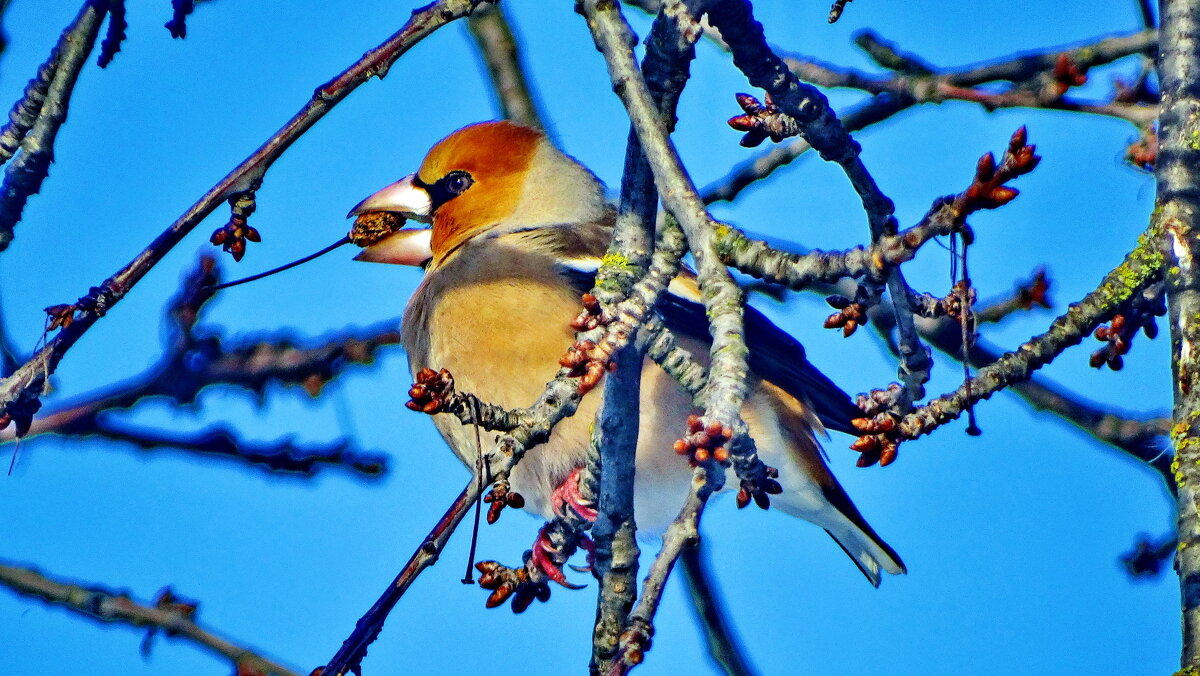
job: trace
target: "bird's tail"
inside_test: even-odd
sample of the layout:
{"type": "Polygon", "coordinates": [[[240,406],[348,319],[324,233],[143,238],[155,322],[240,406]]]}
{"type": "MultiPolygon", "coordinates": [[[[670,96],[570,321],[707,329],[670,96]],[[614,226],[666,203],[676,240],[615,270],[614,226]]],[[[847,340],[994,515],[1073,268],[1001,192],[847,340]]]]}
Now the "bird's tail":
{"type": "Polygon", "coordinates": [[[816,513],[788,499],[789,490],[778,496],[773,496],[772,504],[777,505],[784,512],[811,521],[822,527],[850,558],[873,586],[879,587],[883,571],[893,574],[905,574],[907,570],[899,555],[874,531],[861,515],[838,484],[836,492],[841,496],[829,496],[830,490],[825,490],[829,504],[816,513]]]}

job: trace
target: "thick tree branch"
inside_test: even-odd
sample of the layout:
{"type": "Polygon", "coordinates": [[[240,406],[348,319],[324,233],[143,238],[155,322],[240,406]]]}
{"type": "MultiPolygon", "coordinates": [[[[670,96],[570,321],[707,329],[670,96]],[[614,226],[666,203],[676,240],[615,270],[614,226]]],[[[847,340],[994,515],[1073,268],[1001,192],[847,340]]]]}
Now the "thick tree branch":
{"type": "Polygon", "coordinates": [[[58,131],[66,119],[71,95],[80,72],[92,50],[106,11],[100,4],[89,0],[83,6],[73,23],[65,29],[51,56],[28,85],[24,97],[14,105],[11,121],[0,134],[1,159],[6,160],[11,157],[14,147],[19,147],[19,152],[6,169],[0,195],[0,251],[4,251],[12,240],[15,226],[20,220],[28,197],[38,192],[54,157],[54,145],[58,131]]]}
{"type": "MultiPolygon", "coordinates": [[[[599,414],[593,442],[598,448],[598,515],[592,531],[596,546],[593,573],[600,582],[591,664],[592,673],[605,673],[610,667],[636,596],[639,549],[635,537],[636,527],[633,503],[638,426],[629,422],[640,419],[640,384],[644,351],[632,345],[617,356],[617,370],[606,379],[604,407],[599,414]]],[[[665,127],[673,130],[677,100],[689,75],[689,65],[695,55],[694,44],[699,34],[698,23],[683,2],[666,2],[655,21],[648,40],[642,70],[665,127]]],[[[617,276],[641,270],[650,264],[649,253],[653,246],[658,195],[651,170],[634,129],[629,131],[617,222],[608,256],[623,256],[630,266],[612,267],[617,276]]],[[[608,275],[598,279],[595,292],[603,303],[617,299],[604,297],[606,288],[623,281],[608,275]]],[[[682,247],[671,253],[682,256],[682,247]]]]}
{"type": "Polygon", "coordinates": [[[1171,436],[1175,454],[1173,467],[1178,491],[1177,531],[1179,542],[1175,564],[1180,580],[1182,619],[1181,666],[1190,674],[1200,668],[1200,320],[1200,179],[1200,80],[1200,4],[1194,0],[1160,0],[1161,42],[1157,69],[1162,99],[1158,130],[1157,185],[1156,207],[1153,220],[1156,251],[1164,267],[1170,324],[1174,404],[1171,436]]]}

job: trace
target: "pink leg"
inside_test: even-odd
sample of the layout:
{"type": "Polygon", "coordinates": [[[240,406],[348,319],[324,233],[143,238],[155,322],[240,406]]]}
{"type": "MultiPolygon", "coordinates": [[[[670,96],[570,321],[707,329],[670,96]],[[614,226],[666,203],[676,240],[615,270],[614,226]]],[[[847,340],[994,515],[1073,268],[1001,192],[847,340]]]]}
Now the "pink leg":
{"type": "Polygon", "coordinates": [[[565,507],[569,505],[579,517],[590,522],[594,522],[598,514],[593,503],[582,496],[579,487],[579,477],[581,469],[577,468],[552,492],[551,503],[556,514],[565,517],[565,507]]]}
{"type": "MultiPolygon", "coordinates": [[[[575,469],[551,494],[551,503],[556,514],[565,517],[568,505],[579,518],[594,522],[597,517],[597,512],[592,503],[580,495],[579,480],[580,469],[575,469]]],[[[533,563],[550,579],[568,588],[577,589],[583,587],[571,583],[565,578],[561,565],[555,560],[561,558],[559,550],[548,539],[544,526],[539,532],[538,536],[531,550],[533,563]]],[[[582,536],[578,545],[588,553],[587,559],[589,567],[594,563],[594,543],[586,536],[582,536]]]]}

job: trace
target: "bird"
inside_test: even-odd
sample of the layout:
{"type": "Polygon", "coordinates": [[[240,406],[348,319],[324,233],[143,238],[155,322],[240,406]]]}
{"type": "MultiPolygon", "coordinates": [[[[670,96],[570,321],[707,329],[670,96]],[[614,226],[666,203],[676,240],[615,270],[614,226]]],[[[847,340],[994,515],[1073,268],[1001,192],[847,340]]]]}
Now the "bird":
{"type": "MultiPolygon", "coordinates": [[[[581,293],[588,292],[611,237],[616,212],[601,181],[581,163],[559,150],[543,131],[507,121],[490,121],[465,126],[432,145],[417,171],[367,197],[349,212],[355,218],[383,215],[414,221],[430,227],[405,227],[362,249],[357,260],[424,267],[424,275],[401,317],[401,338],[414,378],[422,369],[449,370],[457,388],[509,409],[530,406],[559,368],[558,360],[575,341],[571,320],[579,314],[581,293]]],[[[846,393],[808,362],[801,344],[748,305],[745,314],[749,359],[749,392],[741,412],[763,461],[778,470],[782,492],[770,504],[825,529],[871,583],[878,587],[883,573],[902,574],[907,571],[899,555],[869,525],[829,469],[817,438],[828,428],[853,433],[850,421],[863,415],[846,393]]],[[[658,366],[647,359],[643,366],[634,502],[639,533],[661,533],[675,516],[691,488],[692,469],[671,447],[696,409],[690,396],[658,366]]],[[[524,509],[548,519],[577,476],[590,443],[590,427],[604,395],[601,387],[584,397],[575,415],[559,422],[546,443],[531,449],[510,475],[511,488],[524,498],[524,509]]],[[[687,350],[706,364],[709,344],[706,317],[694,276],[685,269],[673,282],[656,309],[687,350]]],[[[465,465],[476,466],[476,432],[452,416],[432,416],[440,435],[465,465]]]]}

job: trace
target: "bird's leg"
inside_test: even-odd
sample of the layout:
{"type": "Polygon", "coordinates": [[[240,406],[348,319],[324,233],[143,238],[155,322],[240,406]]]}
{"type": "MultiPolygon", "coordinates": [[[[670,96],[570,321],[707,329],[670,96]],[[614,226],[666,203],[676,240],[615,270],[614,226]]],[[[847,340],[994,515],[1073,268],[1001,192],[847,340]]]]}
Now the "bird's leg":
{"type": "Polygon", "coordinates": [[[580,468],[576,468],[551,494],[551,504],[555,513],[560,516],[566,516],[565,508],[569,506],[579,517],[589,522],[594,522],[598,514],[593,501],[586,498],[581,494],[579,484],[580,468]]]}
{"type": "Polygon", "coordinates": [[[556,517],[541,527],[531,549],[525,552],[523,565],[517,568],[510,568],[494,561],[479,562],[476,567],[481,573],[480,586],[493,592],[487,600],[488,607],[496,607],[511,598],[514,612],[523,612],[535,599],[546,601],[550,594],[548,582],[552,581],[570,589],[580,589],[583,585],[576,585],[567,580],[562,568],[579,547],[588,552],[587,561],[590,567],[594,562],[594,544],[586,534],[597,514],[593,502],[582,495],[579,485],[580,470],[576,469],[552,492],[551,501],[556,517]]]}
{"type": "MultiPolygon", "coordinates": [[[[551,580],[569,589],[581,589],[586,585],[575,585],[567,580],[563,571],[562,566],[574,551],[576,546],[564,547],[558,547],[551,540],[547,530],[548,526],[543,526],[539,531],[538,535],[530,552],[530,562],[534,568],[542,573],[551,580]]],[[[590,551],[594,548],[589,537],[580,534],[578,544],[589,543],[583,546],[590,551]]]]}

